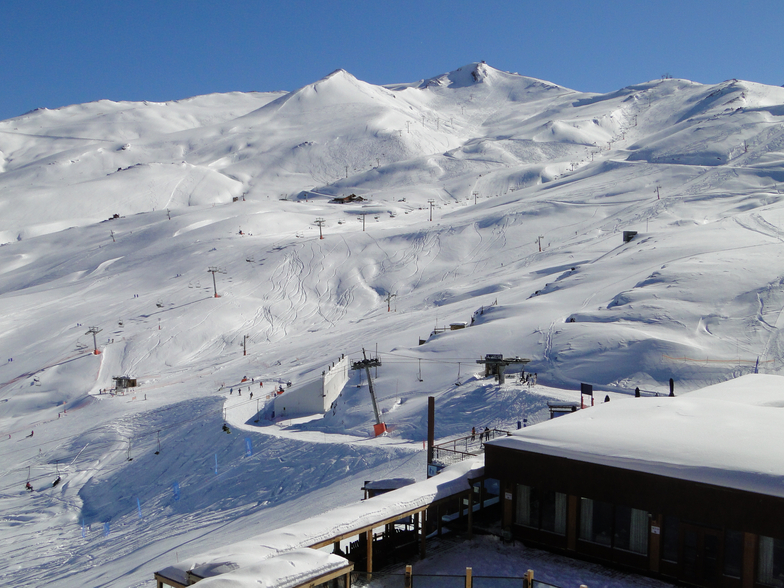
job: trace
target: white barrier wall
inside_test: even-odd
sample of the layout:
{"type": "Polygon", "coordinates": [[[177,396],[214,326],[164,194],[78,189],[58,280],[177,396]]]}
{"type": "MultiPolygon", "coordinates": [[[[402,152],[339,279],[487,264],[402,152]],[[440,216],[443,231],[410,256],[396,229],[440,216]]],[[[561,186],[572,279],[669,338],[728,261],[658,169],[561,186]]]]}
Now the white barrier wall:
{"type": "Polygon", "coordinates": [[[324,400],[322,412],[326,412],[337,398],[349,379],[349,361],[347,357],[343,356],[331,369],[327,370],[323,378],[323,394],[324,400]]]}
{"type": "Polygon", "coordinates": [[[348,358],[344,356],[314,380],[300,386],[286,390],[283,394],[276,396],[274,403],[274,409],[276,417],[290,417],[324,413],[329,409],[333,402],[338,396],[347,382],[349,369],[348,358]]]}

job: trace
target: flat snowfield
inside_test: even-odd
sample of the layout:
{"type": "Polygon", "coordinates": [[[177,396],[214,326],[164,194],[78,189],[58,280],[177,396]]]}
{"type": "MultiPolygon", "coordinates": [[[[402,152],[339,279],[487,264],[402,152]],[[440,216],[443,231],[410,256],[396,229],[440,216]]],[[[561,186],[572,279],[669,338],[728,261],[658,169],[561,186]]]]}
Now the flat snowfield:
{"type": "Polygon", "coordinates": [[[603,95],[587,94],[478,63],[417,83],[374,87],[341,70],[293,92],[219,94],[166,103],[100,102],[38,111],[0,122],[0,581],[15,586],[146,586],[155,569],[360,499],[364,480],[400,477],[425,478],[426,397],[435,396],[438,439],[456,438],[487,426],[511,429],[547,419],[547,401],[578,401],[580,382],[593,383],[597,397],[666,393],[672,376],[678,394],[753,372],[780,374],[784,302],[780,183],[784,180],[784,89],[735,80],[712,86],[671,79],[643,83],[603,95]],[[357,361],[364,351],[382,362],[372,375],[387,436],[372,438],[374,415],[365,374],[356,371],[327,414],[290,419],[271,414],[275,391],[311,383],[344,354],[357,361]],[[520,364],[511,366],[504,386],[486,378],[477,360],[492,352],[525,358],[538,384],[520,383],[520,364]],[[136,378],[138,385],[122,394],[110,392],[118,375],[136,378]]]}

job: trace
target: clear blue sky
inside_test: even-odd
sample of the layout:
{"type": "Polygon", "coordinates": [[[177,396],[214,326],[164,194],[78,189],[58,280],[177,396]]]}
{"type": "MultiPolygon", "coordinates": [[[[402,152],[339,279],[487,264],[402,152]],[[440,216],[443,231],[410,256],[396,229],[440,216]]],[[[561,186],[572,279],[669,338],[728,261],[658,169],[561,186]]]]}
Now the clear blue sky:
{"type": "Polygon", "coordinates": [[[51,108],[100,99],[165,101],[214,92],[294,90],[342,67],[363,80],[377,84],[415,81],[449,71],[470,62],[484,60],[496,68],[540,78],[582,91],[607,92],[667,74],[708,84],[737,78],[775,85],[784,84],[784,1],[758,0],[742,3],[723,0],[579,0],[509,0],[505,1],[377,0],[262,0],[252,1],[104,0],[98,1],[0,0],[0,121],[39,107],[51,108]]]}

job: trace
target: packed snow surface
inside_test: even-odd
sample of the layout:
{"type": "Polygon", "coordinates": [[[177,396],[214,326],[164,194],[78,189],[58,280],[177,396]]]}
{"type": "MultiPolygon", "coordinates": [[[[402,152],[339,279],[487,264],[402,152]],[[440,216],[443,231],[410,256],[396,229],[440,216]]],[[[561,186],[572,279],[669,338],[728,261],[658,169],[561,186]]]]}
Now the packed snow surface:
{"type": "Polygon", "coordinates": [[[647,82],[602,95],[584,93],[476,63],[421,82],[376,87],[340,70],[293,92],[218,94],[165,103],[100,102],[35,111],[0,123],[0,464],[0,580],[15,586],[152,586],[152,572],[220,545],[243,540],[360,499],[364,480],[425,477],[426,397],[435,396],[439,441],[466,435],[473,426],[509,428],[546,419],[548,400],[575,401],[580,381],[610,395],[665,393],[671,376],[679,394],[752,372],[782,373],[784,305],[780,183],[784,180],[784,89],[736,80],[708,86],[674,78],[647,82]],[[272,390],[311,383],[343,354],[361,360],[363,351],[382,362],[373,377],[386,436],[371,438],[375,419],[364,374],[356,372],[327,414],[284,421],[270,410],[272,390]],[[504,386],[484,377],[477,360],[490,352],[529,358],[538,384],[522,384],[512,373],[504,386]],[[123,374],[139,383],[123,395],[106,393],[123,374]],[[341,205],[330,200],[353,194],[363,199],[341,205]],[[622,231],[638,232],[626,243],[622,231]]]}

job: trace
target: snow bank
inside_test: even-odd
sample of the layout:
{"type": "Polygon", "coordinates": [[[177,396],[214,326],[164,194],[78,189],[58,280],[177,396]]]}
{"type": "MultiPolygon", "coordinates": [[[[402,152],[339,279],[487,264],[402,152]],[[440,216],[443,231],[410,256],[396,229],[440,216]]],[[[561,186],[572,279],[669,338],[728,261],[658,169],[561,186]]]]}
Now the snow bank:
{"type": "Polygon", "coordinates": [[[290,588],[339,570],[350,564],[346,559],[337,555],[309,549],[300,549],[289,552],[284,555],[271,558],[260,563],[203,580],[199,585],[208,588],[241,588],[246,586],[269,588],[290,588]]]}

